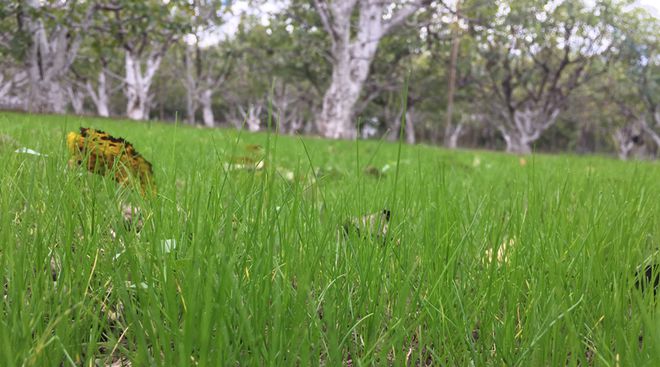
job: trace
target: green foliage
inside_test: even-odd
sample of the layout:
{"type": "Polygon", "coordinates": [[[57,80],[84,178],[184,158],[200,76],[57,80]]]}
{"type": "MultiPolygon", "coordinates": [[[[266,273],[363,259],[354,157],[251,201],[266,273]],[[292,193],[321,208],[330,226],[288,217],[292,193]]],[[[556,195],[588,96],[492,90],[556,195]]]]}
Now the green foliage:
{"type": "Polygon", "coordinates": [[[10,58],[16,60],[21,60],[26,50],[29,43],[29,39],[26,33],[16,31],[21,29],[20,19],[19,15],[22,9],[17,3],[3,2],[0,6],[0,59],[10,58]]]}
{"type": "MultiPolygon", "coordinates": [[[[165,2],[154,0],[144,1],[116,0],[105,4],[101,4],[97,19],[99,29],[112,36],[118,46],[139,54],[146,52],[153,47],[159,47],[172,41],[191,31],[193,24],[189,21],[194,11],[194,7],[189,1],[179,0],[172,0],[165,2]]],[[[99,47],[107,47],[107,43],[103,42],[99,47]]]]}

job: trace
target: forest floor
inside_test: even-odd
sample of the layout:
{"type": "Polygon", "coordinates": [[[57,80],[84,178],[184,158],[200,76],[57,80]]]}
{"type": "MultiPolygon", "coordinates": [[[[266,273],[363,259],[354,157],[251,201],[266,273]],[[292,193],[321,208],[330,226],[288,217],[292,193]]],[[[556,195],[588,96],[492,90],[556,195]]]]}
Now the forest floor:
{"type": "Polygon", "coordinates": [[[652,292],[636,289],[636,271],[655,262],[660,244],[660,170],[656,162],[622,162],[604,157],[531,155],[524,157],[484,151],[450,151],[422,145],[410,146],[378,141],[335,141],[174,125],[77,117],[0,113],[0,269],[4,292],[0,307],[0,366],[178,365],[297,365],[354,366],[363,365],[546,366],[571,365],[645,366],[660,360],[660,324],[652,292]],[[65,135],[81,126],[97,128],[127,140],[152,164],[158,195],[150,196],[70,164],[65,135]]]}

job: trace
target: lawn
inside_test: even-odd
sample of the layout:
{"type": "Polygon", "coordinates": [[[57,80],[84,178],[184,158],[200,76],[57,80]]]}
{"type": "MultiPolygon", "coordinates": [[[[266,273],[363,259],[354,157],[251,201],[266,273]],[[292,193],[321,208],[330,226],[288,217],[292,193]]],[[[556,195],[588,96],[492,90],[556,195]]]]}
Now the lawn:
{"type": "Polygon", "coordinates": [[[481,151],[450,151],[422,145],[408,146],[378,141],[334,141],[157,123],[144,123],[77,117],[0,113],[0,266],[4,292],[0,307],[0,366],[99,366],[131,362],[133,366],[245,366],[474,365],[557,366],[561,365],[650,366],[660,360],[660,326],[652,291],[642,292],[634,287],[636,269],[655,261],[660,244],[660,170],[656,162],[622,162],[606,157],[532,155],[524,157],[481,151]],[[152,165],[159,193],[153,198],[70,164],[65,135],[81,126],[94,127],[127,139],[152,165]],[[386,233],[355,228],[356,217],[388,209],[391,214],[386,233]],[[128,227],[121,208],[128,203],[141,212],[128,227]],[[42,155],[15,152],[24,147],[42,155]]]}

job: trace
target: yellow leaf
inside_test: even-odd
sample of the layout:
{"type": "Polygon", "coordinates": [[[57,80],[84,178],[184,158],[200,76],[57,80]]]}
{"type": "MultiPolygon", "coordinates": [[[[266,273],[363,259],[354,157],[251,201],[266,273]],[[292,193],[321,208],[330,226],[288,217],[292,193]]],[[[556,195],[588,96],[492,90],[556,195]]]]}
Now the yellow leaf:
{"type": "Polygon", "coordinates": [[[69,132],[66,138],[67,146],[71,156],[70,164],[85,165],[89,171],[102,175],[112,175],[115,180],[122,185],[126,186],[133,182],[138,182],[142,193],[156,194],[156,186],[153,177],[152,165],[137,152],[131,143],[121,138],[116,138],[102,131],[89,128],[81,127],[79,133],[69,132]]]}

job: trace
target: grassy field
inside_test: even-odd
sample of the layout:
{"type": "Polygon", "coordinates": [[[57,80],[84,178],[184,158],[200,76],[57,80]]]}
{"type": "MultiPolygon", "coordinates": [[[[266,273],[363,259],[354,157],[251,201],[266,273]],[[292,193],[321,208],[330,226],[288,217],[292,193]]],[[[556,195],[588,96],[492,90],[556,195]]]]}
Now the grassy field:
{"type": "Polygon", "coordinates": [[[622,162],[602,157],[546,156],[521,157],[482,151],[448,151],[425,146],[405,146],[375,141],[347,142],[101,119],[0,113],[0,269],[5,290],[0,305],[0,366],[94,366],[131,361],[133,366],[264,366],[350,365],[553,366],[565,365],[652,366],[660,359],[660,325],[652,292],[641,292],[634,287],[636,267],[654,261],[660,242],[660,170],[656,162],[622,162]],[[153,164],[159,195],[146,199],[106,178],[69,167],[64,135],[80,126],[99,128],[128,140],[153,164]],[[386,209],[392,212],[386,235],[341,230],[347,220],[386,209]],[[127,228],[120,206],[129,203],[140,209],[144,226],[127,228]],[[48,156],[14,152],[23,146],[48,156]]]}

